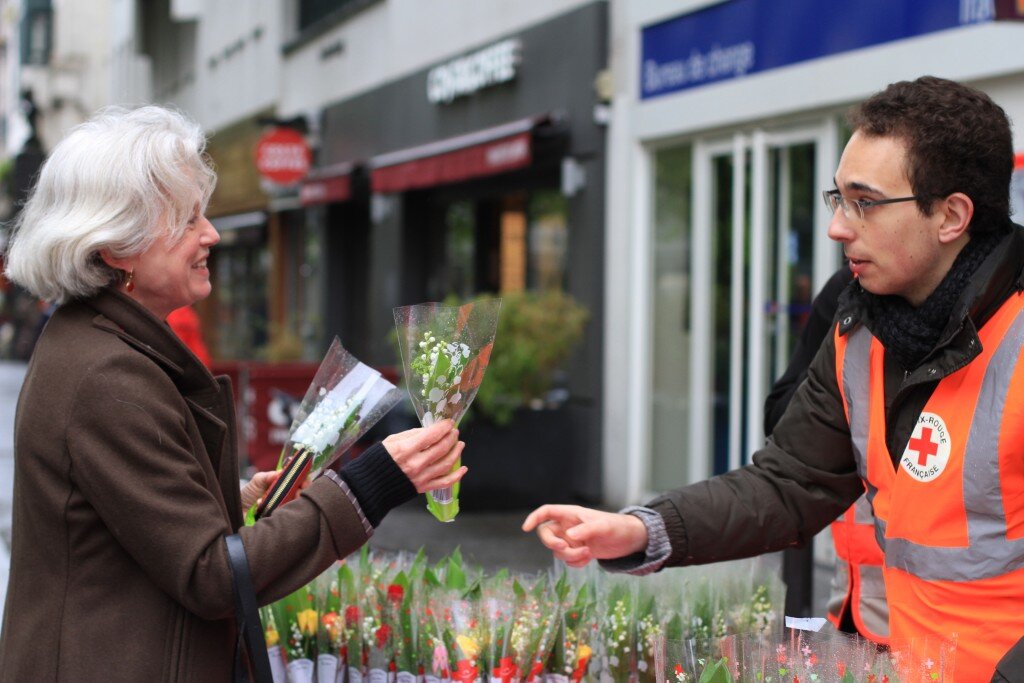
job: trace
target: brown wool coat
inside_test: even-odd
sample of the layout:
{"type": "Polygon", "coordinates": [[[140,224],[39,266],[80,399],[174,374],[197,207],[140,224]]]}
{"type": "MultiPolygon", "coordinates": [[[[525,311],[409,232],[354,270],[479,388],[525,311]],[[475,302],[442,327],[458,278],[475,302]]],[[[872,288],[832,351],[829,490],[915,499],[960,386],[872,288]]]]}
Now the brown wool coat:
{"type": "MultiPolygon", "coordinates": [[[[241,526],[234,415],[227,378],[215,379],[160,321],[123,294],[105,289],[97,297],[60,306],[45,329],[29,366],[16,413],[12,559],[0,647],[0,681],[23,683],[27,681],[229,681],[235,636],[231,575],[223,538],[241,526]]],[[[321,477],[296,500],[241,533],[261,604],[280,599],[368,540],[356,510],[336,483],[321,477]]]]}

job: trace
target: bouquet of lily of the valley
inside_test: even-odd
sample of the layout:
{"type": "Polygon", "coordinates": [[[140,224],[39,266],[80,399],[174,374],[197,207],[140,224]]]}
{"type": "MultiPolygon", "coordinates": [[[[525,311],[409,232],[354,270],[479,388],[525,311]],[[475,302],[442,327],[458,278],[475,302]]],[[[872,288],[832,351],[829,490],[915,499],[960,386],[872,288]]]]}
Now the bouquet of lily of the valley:
{"type": "MultiPolygon", "coordinates": [[[[340,564],[337,571],[337,583],[339,590],[340,632],[340,644],[339,655],[341,659],[339,669],[344,671],[348,681],[355,683],[361,683],[364,671],[365,655],[361,630],[362,620],[359,585],[357,575],[358,565],[355,570],[349,560],[340,564]]],[[[366,557],[368,552],[364,544],[361,556],[366,557]]]]}
{"type": "Polygon", "coordinates": [[[316,596],[308,584],[280,601],[283,611],[285,630],[282,636],[285,647],[287,679],[288,683],[315,683],[315,659],[317,655],[319,614],[317,610],[316,596]]]}
{"type": "Polygon", "coordinates": [[[782,631],[776,627],[766,632],[741,633],[709,638],[695,638],[684,641],[666,640],[660,666],[663,673],[661,680],[673,683],[731,683],[735,681],[816,681],[820,683],[852,683],[859,681],[882,683],[889,681],[952,681],[952,667],[955,656],[955,641],[944,639],[903,643],[890,650],[881,650],[872,642],[854,635],[835,632],[815,632],[790,629],[782,631]]]}
{"type": "Polygon", "coordinates": [[[346,351],[335,337],[300,405],[291,426],[279,463],[282,473],[267,492],[261,504],[250,516],[250,521],[266,516],[295,496],[302,481],[331,465],[400,400],[401,392],[377,371],[365,365],[346,351]]]}
{"type": "Polygon", "coordinates": [[[547,658],[550,653],[561,617],[561,605],[550,596],[547,581],[537,580],[532,588],[517,579],[513,583],[513,590],[516,597],[515,612],[509,638],[509,645],[512,651],[518,676],[517,680],[527,683],[539,683],[542,679],[547,658]]]}
{"type": "MultiPolygon", "coordinates": [[[[490,359],[501,301],[497,299],[484,299],[457,307],[431,303],[395,308],[394,316],[409,394],[421,424],[427,426],[444,419],[450,419],[457,424],[475,397],[490,359]]],[[[444,522],[452,522],[459,510],[458,499],[459,483],[452,487],[430,492],[427,496],[428,508],[437,519],[444,522]]]]}
{"type": "Polygon", "coordinates": [[[480,606],[479,611],[484,629],[484,639],[479,658],[482,678],[493,683],[510,683],[518,678],[519,673],[510,643],[510,635],[514,617],[515,598],[507,569],[502,569],[493,577],[482,584],[479,593],[480,606]]]}
{"type": "Polygon", "coordinates": [[[429,567],[423,571],[420,585],[414,595],[413,609],[415,616],[413,623],[417,648],[417,658],[422,669],[424,683],[449,683],[450,677],[449,649],[444,635],[452,632],[451,615],[448,605],[447,592],[443,587],[435,569],[429,567]]]}
{"type": "Polygon", "coordinates": [[[429,579],[431,587],[424,593],[420,603],[423,616],[421,623],[427,637],[421,639],[421,663],[425,666],[425,683],[448,683],[452,681],[475,681],[480,669],[477,660],[479,654],[482,632],[477,615],[476,602],[472,599],[473,593],[468,586],[477,584],[467,576],[460,550],[456,548],[454,552],[429,571],[424,573],[424,577],[429,579]]]}
{"type": "Polygon", "coordinates": [[[418,670],[417,663],[417,652],[413,639],[414,635],[412,609],[413,592],[406,571],[399,571],[391,580],[386,589],[386,601],[383,611],[385,623],[391,627],[393,668],[396,672],[396,683],[416,683],[418,670]]]}
{"type": "Polygon", "coordinates": [[[285,624],[283,606],[275,602],[275,604],[267,605],[259,608],[260,617],[264,630],[264,636],[267,647],[273,683],[285,683],[286,679],[285,664],[285,656],[281,644],[281,628],[278,623],[285,624]]]}
{"type": "Polygon", "coordinates": [[[567,574],[562,574],[557,581],[554,588],[555,599],[562,605],[560,622],[556,632],[554,644],[548,660],[548,673],[545,679],[550,683],[579,683],[586,674],[593,652],[592,646],[597,636],[594,589],[592,582],[585,582],[576,587],[570,584],[567,574]]]}
{"type": "Polygon", "coordinates": [[[655,664],[658,648],[662,643],[665,637],[665,623],[668,619],[667,610],[659,609],[657,598],[654,593],[642,590],[642,585],[635,619],[636,637],[637,679],[640,683],[658,683],[659,673],[655,664]]]}
{"type": "Polygon", "coordinates": [[[480,616],[480,602],[475,596],[467,598],[451,598],[448,608],[451,621],[451,629],[449,655],[451,659],[451,681],[459,683],[478,683],[485,674],[481,659],[481,651],[487,637],[486,628],[480,616]]]}
{"type": "Polygon", "coordinates": [[[601,602],[598,616],[600,637],[598,642],[601,668],[610,675],[611,680],[625,682],[636,680],[636,627],[635,614],[637,598],[637,582],[628,578],[612,577],[606,580],[605,598],[601,602]]]}
{"type": "Polygon", "coordinates": [[[344,646],[345,622],[341,607],[341,594],[338,574],[334,572],[325,572],[313,584],[316,590],[319,606],[318,653],[316,663],[316,679],[318,683],[333,683],[343,677],[343,661],[342,654],[344,646]]]}

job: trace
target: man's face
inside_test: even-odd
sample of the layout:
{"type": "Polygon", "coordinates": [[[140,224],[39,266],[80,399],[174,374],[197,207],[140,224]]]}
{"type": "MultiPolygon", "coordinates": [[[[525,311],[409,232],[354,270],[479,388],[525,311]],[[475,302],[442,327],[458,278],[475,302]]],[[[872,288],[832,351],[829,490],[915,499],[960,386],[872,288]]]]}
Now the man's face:
{"type": "MultiPolygon", "coordinates": [[[[829,237],[843,244],[851,269],[864,289],[878,295],[899,295],[915,306],[920,305],[938,286],[950,266],[948,255],[939,239],[939,231],[944,219],[942,211],[935,211],[931,217],[922,215],[915,201],[867,207],[861,220],[852,210],[848,218],[840,208],[836,211],[829,226],[829,237]]],[[[866,136],[857,130],[847,144],[835,176],[836,187],[847,201],[907,197],[914,194],[906,173],[907,152],[905,143],[899,138],[866,136]]]]}

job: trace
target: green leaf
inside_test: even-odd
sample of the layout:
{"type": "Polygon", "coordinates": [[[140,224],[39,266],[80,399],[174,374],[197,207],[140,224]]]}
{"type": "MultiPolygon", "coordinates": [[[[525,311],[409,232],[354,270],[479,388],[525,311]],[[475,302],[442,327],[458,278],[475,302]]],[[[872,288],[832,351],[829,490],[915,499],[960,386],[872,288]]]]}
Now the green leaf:
{"type": "Polygon", "coordinates": [[[728,666],[728,662],[727,658],[723,657],[705,668],[701,674],[698,683],[735,683],[728,666]]]}
{"type": "Polygon", "coordinates": [[[462,567],[461,555],[459,553],[458,548],[449,558],[445,578],[445,584],[446,588],[454,590],[462,591],[466,589],[467,581],[466,575],[462,567]]]}

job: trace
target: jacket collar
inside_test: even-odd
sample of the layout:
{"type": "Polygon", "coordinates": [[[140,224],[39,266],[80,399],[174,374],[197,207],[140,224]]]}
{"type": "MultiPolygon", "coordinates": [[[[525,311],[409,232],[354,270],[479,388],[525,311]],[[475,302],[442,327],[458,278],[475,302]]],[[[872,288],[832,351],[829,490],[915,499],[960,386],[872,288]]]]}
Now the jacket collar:
{"type": "Polygon", "coordinates": [[[106,287],[82,303],[95,311],[98,315],[93,324],[116,335],[128,344],[160,365],[183,394],[193,395],[219,391],[219,386],[211,373],[172,331],[165,321],[160,320],[147,309],[130,297],[114,288],[106,287]]]}

